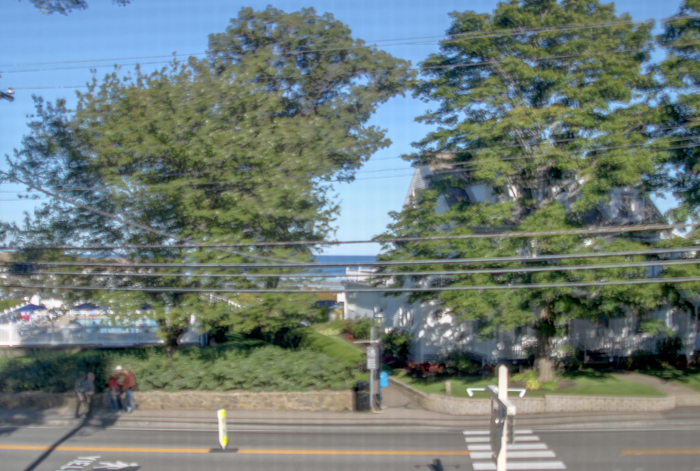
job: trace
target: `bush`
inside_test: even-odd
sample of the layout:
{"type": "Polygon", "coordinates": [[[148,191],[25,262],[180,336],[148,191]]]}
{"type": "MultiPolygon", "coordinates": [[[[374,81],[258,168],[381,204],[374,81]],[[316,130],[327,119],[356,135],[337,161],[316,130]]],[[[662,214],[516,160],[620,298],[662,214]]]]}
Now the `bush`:
{"type": "Polygon", "coordinates": [[[449,374],[455,374],[459,376],[464,375],[475,375],[483,373],[481,364],[475,361],[467,355],[457,352],[453,352],[442,360],[445,365],[446,369],[449,374]]]}
{"type": "Polygon", "coordinates": [[[657,349],[661,361],[676,364],[679,359],[679,353],[682,348],[682,339],[677,336],[665,338],[657,342],[657,349]]]}
{"type": "Polygon", "coordinates": [[[408,330],[402,329],[394,329],[383,337],[382,343],[383,345],[384,354],[397,360],[396,364],[405,364],[408,358],[413,342],[413,336],[408,330]]]}
{"type": "Polygon", "coordinates": [[[557,390],[559,386],[559,381],[555,379],[556,380],[545,382],[540,382],[538,379],[538,371],[535,369],[531,369],[523,372],[515,374],[510,378],[513,383],[519,382],[523,382],[527,390],[534,391],[540,390],[551,391],[557,390]]]}
{"type": "Polygon", "coordinates": [[[248,351],[195,348],[177,351],[170,357],[159,349],[100,352],[92,352],[77,354],[41,354],[29,357],[6,359],[0,361],[0,392],[38,391],[65,392],[73,390],[75,380],[79,371],[92,371],[96,373],[96,390],[104,390],[109,376],[117,364],[134,371],[139,389],[144,391],[155,390],[173,391],[194,389],[207,390],[293,391],[327,389],[349,389],[354,377],[353,366],[330,356],[311,350],[288,351],[274,346],[270,346],[248,351]]]}
{"type": "Polygon", "coordinates": [[[350,320],[345,320],[341,328],[342,333],[351,335],[353,338],[360,339],[369,339],[371,335],[371,328],[375,325],[371,319],[367,318],[362,318],[356,321],[350,320]]]}

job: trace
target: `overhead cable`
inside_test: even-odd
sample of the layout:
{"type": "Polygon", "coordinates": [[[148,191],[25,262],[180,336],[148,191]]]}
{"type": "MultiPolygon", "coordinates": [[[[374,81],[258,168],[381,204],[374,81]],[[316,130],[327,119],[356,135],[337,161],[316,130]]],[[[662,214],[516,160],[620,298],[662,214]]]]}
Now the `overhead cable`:
{"type": "Polygon", "coordinates": [[[582,265],[570,266],[562,265],[542,267],[521,267],[450,271],[398,272],[385,272],[354,274],[331,274],[325,273],[311,274],[307,273],[303,274],[297,273],[252,274],[242,273],[229,274],[213,273],[136,273],[106,272],[32,271],[26,275],[40,275],[106,277],[138,277],[165,278],[169,277],[182,278],[272,278],[351,278],[361,276],[366,276],[371,279],[377,277],[414,276],[441,276],[487,274],[533,273],[606,269],[635,268],[646,268],[660,266],[693,265],[700,264],[700,259],[681,259],[679,260],[665,260],[594,265],[582,265]]]}
{"type": "MultiPolygon", "coordinates": [[[[190,264],[162,263],[135,263],[87,262],[83,261],[67,262],[52,262],[38,261],[28,262],[40,267],[70,267],[74,266],[87,267],[132,268],[196,269],[264,269],[281,268],[285,269],[302,268],[320,268],[361,266],[366,267],[381,267],[434,265],[476,264],[523,262],[534,263],[566,259],[576,259],[635,256],[668,255],[700,252],[700,246],[691,246],[687,247],[673,247],[648,250],[582,253],[530,256],[478,258],[456,258],[417,260],[360,262],[346,263],[330,263],[292,262],[284,264],[257,264],[247,263],[229,264],[206,263],[190,264]]],[[[4,262],[5,267],[11,263],[4,262]]]]}
{"type": "Polygon", "coordinates": [[[44,246],[19,248],[7,247],[0,247],[0,250],[10,250],[14,251],[29,250],[46,251],[50,250],[73,251],[149,249],[157,248],[178,249],[224,248],[233,247],[253,247],[315,245],[334,245],[433,241],[506,238],[520,238],[569,235],[587,235],[671,230],[680,228],[700,226],[698,223],[677,223],[673,224],[648,224],[613,226],[596,226],[580,229],[543,231],[483,232],[474,234],[410,237],[381,237],[369,240],[359,240],[331,241],[321,240],[250,242],[199,244],[195,243],[189,244],[108,245],[98,246],[44,246]]]}
{"type": "MultiPolygon", "coordinates": [[[[101,216],[118,222],[124,225],[131,226],[147,232],[172,239],[182,243],[185,239],[132,221],[125,217],[121,217],[98,209],[93,207],[64,197],[44,189],[36,185],[22,180],[15,176],[0,170],[0,174],[3,174],[12,179],[22,184],[34,189],[51,197],[101,216]]],[[[230,251],[230,253],[248,258],[272,261],[282,263],[287,263],[287,261],[279,259],[251,254],[247,254],[239,252],[230,251]]]]}
{"type": "Polygon", "coordinates": [[[626,280],[610,280],[591,282],[544,283],[501,285],[492,285],[435,287],[393,288],[363,288],[339,289],[335,288],[313,289],[290,288],[268,289],[193,288],[183,287],[170,287],[166,288],[154,287],[113,287],[79,286],[22,285],[6,284],[3,288],[35,290],[62,290],[85,291],[119,291],[163,293],[298,293],[361,292],[394,293],[428,292],[500,290],[565,288],[586,287],[606,287],[616,285],[674,284],[700,282],[700,277],[677,277],[673,278],[665,278],[626,280]]]}

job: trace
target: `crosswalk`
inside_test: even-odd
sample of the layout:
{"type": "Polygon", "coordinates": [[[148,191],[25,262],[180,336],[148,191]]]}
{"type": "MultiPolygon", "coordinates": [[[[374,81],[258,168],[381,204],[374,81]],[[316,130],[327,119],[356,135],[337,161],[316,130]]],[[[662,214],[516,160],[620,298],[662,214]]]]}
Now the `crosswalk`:
{"type": "MultiPolygon", "coordinates": [[[[567,468],[561,460],[553,460],[556,456],[555,452],[549,449],[545,443],[541,442],[539,436],[535,435],[532,430],[516,430],[514,438],[516,443],[507,445],[507,470],[537,471],[542,470],[562,470],[567,468]]],[[[474,430],[470,431],[464,431],[464,435],[474,471],[486,471],[497,470],[490,444],[489,432],[485,430],[474,430]]]]}

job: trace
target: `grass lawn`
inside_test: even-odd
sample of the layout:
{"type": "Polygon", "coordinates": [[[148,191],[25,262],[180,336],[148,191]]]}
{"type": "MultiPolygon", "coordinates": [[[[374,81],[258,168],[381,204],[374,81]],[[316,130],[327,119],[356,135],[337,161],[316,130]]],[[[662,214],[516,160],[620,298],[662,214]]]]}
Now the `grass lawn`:
{"type": "Polygon", "coordinates": [[[666,381],[673,381],[700,391],[700,367],[694,367],[680,368],[671,367],[659,370],[639,370],[638,373],[652,375],[666,381]]]}
{"type": "Polygon", "coordinates": [[[23,303],[23,301],[21,300],[0,300],[0,311],[2,311],[9,308],[13,308],[23,303]]]}
{"type": "MultiPolygon", "coordinates": [[[[624,375],[605,373],[589,370],[564,374],[563,380],[576,382],[574,386],[554,391],[528,391],[525,397],[541,397],[547,394],[594,395],[607,396],[629,396],[660,397],[664,395],[654,388],[627,380],[624,375]]],[[[469,397],[466,391],[467,388],[484,388],[491,384],[496,384],[498,380],[494,377],[482,377],[477,376],[471,377],[451,378],[452,384],[452,397],[469,397]]],[[[405,372],[401,371],[394,376],[398,379],[426,393],[444,394],[444,383],[447,378],[433,379],[417,379],[406,376],[405,372]]],[[[475,392],[473,398],[489,398],[488,392],[475,392]]],[[[518,394],[513,392],[512,396],[518,394]]]]}

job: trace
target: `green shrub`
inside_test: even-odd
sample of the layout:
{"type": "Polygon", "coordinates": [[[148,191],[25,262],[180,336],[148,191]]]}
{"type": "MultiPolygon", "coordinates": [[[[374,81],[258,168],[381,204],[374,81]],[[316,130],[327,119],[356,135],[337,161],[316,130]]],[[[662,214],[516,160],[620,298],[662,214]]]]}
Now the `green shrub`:
{"type": "Polygon", "coordinates": [[[523,372],[512,375],[511,380],[514,383],[522,381],[524,384],[526,389],[532,391],[536,391],[540,390],[551,391],[557,390],[559,386],[559,381],[556,379],[552,381],[544,382],[540,382],[538,378],[538,371],[535,369],[530,369],[523,372]]]}
{"type": "Polygon", "coordinates": [[[665,338],[657,342],[657,348],[661,361],[665,362],[674,363],[678,360],[679,354],[682,348],[682,339],[678,336],[671,337],[665,338]]]}
{"type": "Polygon", "coordinates": [[[208,390],[294,391],[324,389],[348,389],[352,381],[354,368],[349,363],[319,352],[310,350],[289,351],[273,346],[269,346],[248,351],[195,348],[178,350],[170,357],[158,349],[116,352],[90,352],[83,354],[42,354],[21,358],[5,359],[0,362],[0,392],[34,391],[64,392],[72,390],[79,371],[92,371],[96,373],[96,390],[104,390],[109,376],[116,365],[133,370],[137,379],[138,388],[145,391],[156,390],[173,391],[199,389],[208,390]]]}
{"type": "Polygon", "coordinates": [[[465,354],[457,352],[451,353],[441,360],[444,363],[447,370],[450,374],[465,375],[473,375],[480,374],[482,369],[481,364],[473,360],[472,358],[465,354]]]}
{"type": "Polygon", "coordinates": [[[362,318],[356,321],[352,320],[345,320],[341,328],[341,333],[350,334],[353,338],[360,339],[369,339],[371,335],[371,328],[375,325],[371,319],[367,318],[362,318]]]}
{"type": "Polygon", "coordinates": [[[413,343],[413,335],[408,330],[402,329],[394,329],[384,336],[382,341],[384,353],[404,363],[408,360],[409,353],[413,343]]]}

